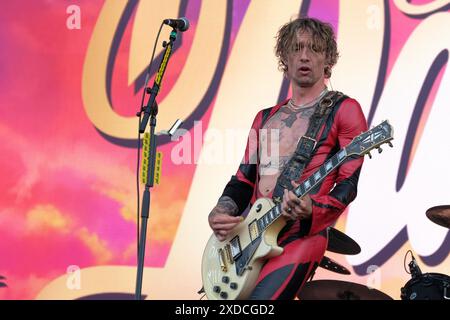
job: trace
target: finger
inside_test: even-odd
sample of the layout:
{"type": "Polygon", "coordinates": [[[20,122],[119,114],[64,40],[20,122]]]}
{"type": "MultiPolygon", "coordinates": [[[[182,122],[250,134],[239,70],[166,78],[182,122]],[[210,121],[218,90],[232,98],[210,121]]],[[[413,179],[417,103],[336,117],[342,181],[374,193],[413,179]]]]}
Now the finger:
{"type": "Polygon", "coordinates": [[[283,215],[285,218],[293,220],[294,219],[296,219],[296,215],[293,211],[289,206],[287,206],[282,208],[281,215],[283,215]]]}
{"type": "Polygon", "coordinates": [[[308,206],[312,204],[312,200],[310,196],[308,194],[301,198],[301,200],[306,204],[304,205],[308,206]]]}
{"type": "Polygon", "coordinates": [[[309,210],[307,209],[312,207],[312,201],[310,197],[308,196],[310,195],[307,195],[303,198],[301,198],[301,207],[305,210],[309,210]]]}
{"type": "Polygon", "coordinates": [[[289,199],[287,202],[287,204],[288,206],[293,208],[300,205],[300,200],[299,202],[298,198],[294,198],[296,199],[289,199]]]}
{"type": "Polygon", "coordinates": [[[297,203],[298,204],[300,203],[300,199],[299,198],[294,192],[290,191],[288,194],[289,201],[290,200],[291,200],[297,203]]]}
{"type": "Polygon", "coordinates": [[[291,183],[294,188],[297,188],[300,184],[293,180],[291,180],[291,183]]]}
{"type": "Polygon", "coordinates": [[[292,212],[290,212],[286,209],[284,209],[281,211],[281,215],[282,215],[287,218],[292,219],[292,212]]]}
{"type": "Polygon", "coordinates": [[[215,233],[216,238],[220,241],[222,241],[226,239],[226,237],[221,235],[217,233],[215,233]]]}
{"type": "Polygon", "coordinates": [[[284,191],[283,199],[281,204],[281,208],[284,209],[288,208],[288,206],[287,202],[289,198],[288,197],[288,193],[286,189],[284,191]]]}
{"type": "Polygon", "coordinates": [[[293,212],[296,216],[296,217],[300,218],[304,212],[299,206],[295,206],[297,207],[294,207],[292,211],[293,211],[293,212]]]}
{"type": "Polygon", "coordinates": [[[291,220],[295,220],[297,217],[295,213],[294,214],[293,209],[292,207],[296,204],[290,202],[289,192],[286,188],[284,191],[283,200],[281,206],[281,210],[282,208],[281,214],[286,218],[291,220]]]}
{"type": "Polygon", "coordinates": [[[228,231],[233,229],[239,223],[229,223],[225,224],[213,224],[213,228],[216,230],[226,230],[228,231]]]}
{"type": "Polygon", "coordinates": [[[235,223],[239,223],[244,220],[243,219],[242,217],[231,217],[226,215],[220,216],[215,216],[210,219],[210,221],[214,224],[224,224],[235,223]]]}
{"type": "Polygon", "coordinates": [[[289,192],[285,189],[284,191],[283,200],[281,204],[282,213],[283,212],[288,213],[290,207],[288,203],[289,198],[288,193],[289,192]]]}
{"type": "Polygon", "coordinates": [[[288,190],[286,189],[284,189],[283,196],[283,202],[286,202],[289,198],[288,190]]]}
{"type": "Polygon", "coordinates": [[[213,233],[215,234],[215,236],[221,241],[222,241],[227,238],[228,234],[227,232],[223,231],[217,231],[213,233]]]}
{"type": "Polygon", "coordinates": [[[218,206],[214,208],[214,213],[217,214],[224,214],[229,216],[233,216],[231,212],[225,208],[219,207],[218,206]]]}
{"type": "Polygon", "coordinates": [[[306,207],[305,203],[301,199],[297,199],[300,201],[297,202],[296,209],[299,211],[301,211],[305,209],[306,207]]]}
{"type": "Polygon", "coordinates": [[[212,222],[215,223],[237,223],[242,221],[244,219],[240,216],[231,216],[227,214],[219,213],[212,217],[212,222]]]}
{"type": "Polygon", "coordinates": [[[282,214],[284,217],[290,220],[295,220],[297,218],[294,214],[286,212],[287,211],[283,211],[282,214]]]}
{"type": "Polygon", "coordinates": [[[229,234],[229,232],[224,230],[218,230],[216,231],[217,233],[218,234],[225,237],[229,234]]]}
{"type": "Polygon", "coordinates": [[[285,195],[283,199],[284,201],[285,199],[286,204],[289,208],[289,206],[291,207],[299,204],[299,200],[298,198],[293,192],[285,190],[285,195]]]}

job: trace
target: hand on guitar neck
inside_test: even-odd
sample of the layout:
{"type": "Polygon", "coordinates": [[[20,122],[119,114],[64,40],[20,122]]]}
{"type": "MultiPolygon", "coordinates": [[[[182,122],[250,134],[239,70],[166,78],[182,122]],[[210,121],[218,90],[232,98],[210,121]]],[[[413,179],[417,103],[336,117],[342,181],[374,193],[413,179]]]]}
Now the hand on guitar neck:
{"type": "MultiPolygon", "coordinates": [[[[286,188],[284,191],[283,200],[281,206],[282,210],[282,214],[285,218],[289,220],[293,220],[300,219],[300,220],[310,218],[312,214],[312,200],[308,194],[303,197],[304,198],[299,198],[295,195],[293,191],[288,191],[286,188]]],[[[291,181],[293,187],[296,188],[300,185],[294,181],[291,181]]]]}
{"type": "Polygon", "coordinates": [[[238,208],[235,202],[229,196],[225,196],[220,198],[217,204],[210,213],[208,218],[209,224],[215,235],[219,241],[225,240],[230,231],[238,224],[243,221],[243,216],[233,216],[238,213],[238,208]]]}

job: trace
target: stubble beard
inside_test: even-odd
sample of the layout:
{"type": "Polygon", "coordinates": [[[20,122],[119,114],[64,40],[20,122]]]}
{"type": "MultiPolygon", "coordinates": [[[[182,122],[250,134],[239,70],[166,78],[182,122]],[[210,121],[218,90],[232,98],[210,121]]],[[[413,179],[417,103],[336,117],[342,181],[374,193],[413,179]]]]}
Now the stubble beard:
{"type": "Polygon", "coordinates": [[[307,88],[312,87],[314,84],[314,80],[309,77],[302,77],[300,78],[293,78],[293,80],[298,87],[307,88]]]}

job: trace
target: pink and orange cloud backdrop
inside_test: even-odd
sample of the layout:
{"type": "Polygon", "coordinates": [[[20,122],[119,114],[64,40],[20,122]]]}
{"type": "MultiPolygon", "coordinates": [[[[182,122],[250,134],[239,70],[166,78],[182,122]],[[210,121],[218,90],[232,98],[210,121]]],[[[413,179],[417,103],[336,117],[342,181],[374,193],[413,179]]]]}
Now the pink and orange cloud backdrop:
{"type": "MultiPolygon", "coordinates": [[[[35,1],[20,0],[1,3],[0,14],[0,146],[0,275],[5,277],[8,287],[0,288],[0,299],[33,299],[42,288],[54,278],[65,273],[68,265],[76,265],[81,268],[100,265],[136,265],[136,149],[113,143],[103,137],[86,115],[81,94],[83,64],[92,33],[104,4],[101,0],[55,1],[35,1]],[[81,30],[71,30],[66,27],[66,8],[73,3],[81,8],[81,30]]],[[[164,183],[152,191],[152,203],[145,265],[163,268],[173,240],[195,170],[195,164],[179,166],[172,164],[169,156],[164,161],[163,180],[177,183],[164,183]]],[[[141,91],[134,95],[133,86],[127,86],[127,63],[131,28],[127,27],[119,49],[111,84],[112,102],[117,113],[130,117],[135,114],[140,101],[141,91]]],[[[201,0],[194,0],[187,3],[186,15],[191,21],[191,29],[183,35],[183,44],[173,56],[165,78],[160,100],[168,95],[189,50],[195,30],[201,0]]],[[[408,36],[420,21],[401,14],[390,2],[392,26],[388,73],[408,36]]],[[[311,0],[308,14],[329,21],[336,27],[339,11],[339,1],[311,0]]],[[[230,39],[232,45],[250,0],[234,0],[233,5],[233,18],[230,39]]],[[[212,103],[201,119],[205,131],[214,104],[212,103]]],[[[173,144],[169,143],[160,147],[161,151],[169,155],[173,144]]],[[[153,42],[156,35],[150,33],[145,41],[153,42]]]]}

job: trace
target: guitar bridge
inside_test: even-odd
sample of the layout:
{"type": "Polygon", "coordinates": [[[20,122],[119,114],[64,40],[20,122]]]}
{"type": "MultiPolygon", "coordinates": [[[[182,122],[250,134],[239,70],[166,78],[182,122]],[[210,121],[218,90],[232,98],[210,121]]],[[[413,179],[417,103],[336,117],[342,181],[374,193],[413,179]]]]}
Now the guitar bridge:
{"type": "Polygon", "coordinates": [[[225,253],[226,259],[228,263],[233,264],[234,262],[234,260],[232,256],[230,244],[227,244],[225,247],[225,253]]]}
{"type": "Polygon", "coordinates": [[[219,261],[220,267],[222,272],[226,273],[228,270],[227,264],[226,261],[225,253],[223,249],[219,249],[218,252],[219,261]]]}

